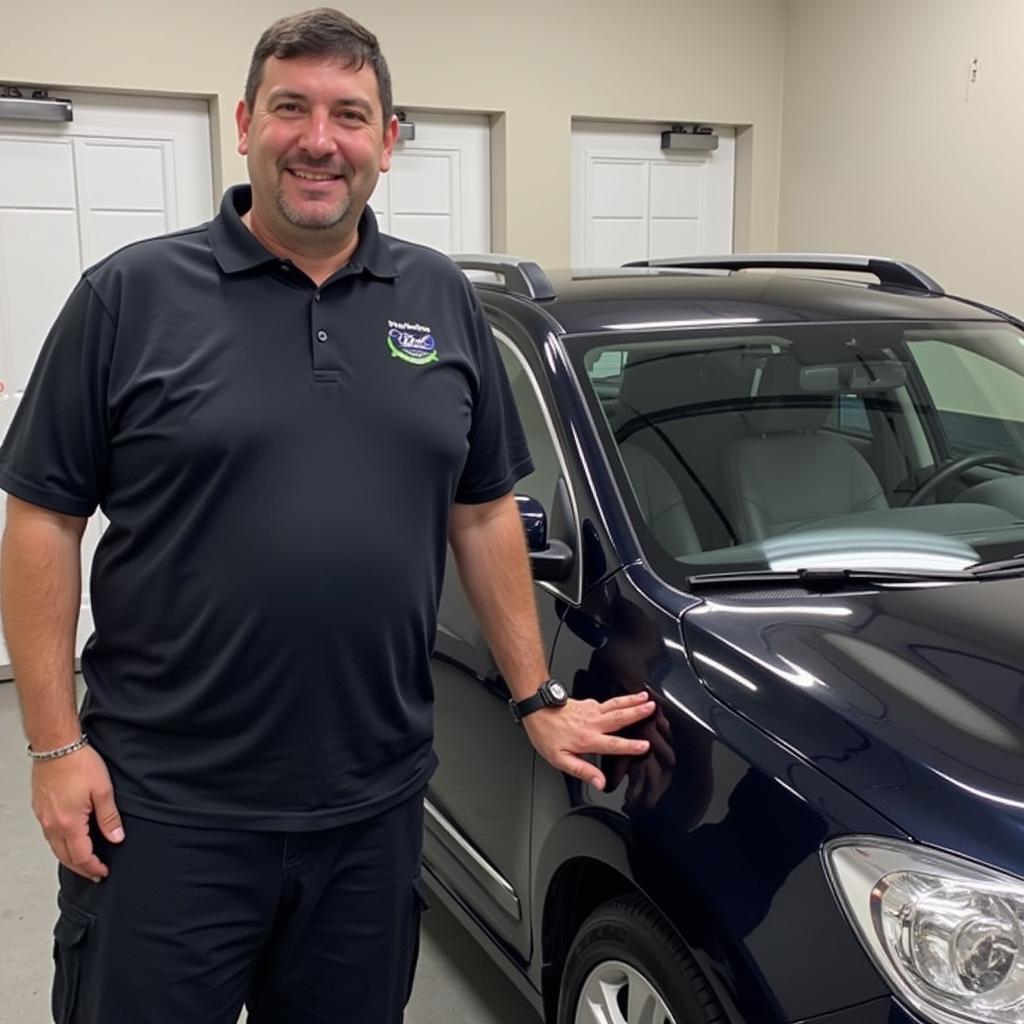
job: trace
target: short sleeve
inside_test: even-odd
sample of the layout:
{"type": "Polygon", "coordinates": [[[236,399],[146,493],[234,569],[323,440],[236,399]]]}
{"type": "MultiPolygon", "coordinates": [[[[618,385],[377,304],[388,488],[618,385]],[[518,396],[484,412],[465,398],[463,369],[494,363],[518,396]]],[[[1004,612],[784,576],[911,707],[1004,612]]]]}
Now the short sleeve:
{"type": "Polygon", "coordinates": [[[87,279],[83,277],[70,295],[48,335],[0,451],[0,489],[30,503],[68,515],[89,517],[101,501],[108,462],[109,418],[107,412],[108,377],[116,324],[87,279]]]}
{"type": "Polygon", "coordinates": [[[497,350],[497,345],[474,293],[469,289],[473,311],[472,321],[479,373],[469,437],[470,448],[456,492],[455,501],[464,504],[477,504],[497,499],[510,492],[517,481],[533,471],[533,465],[505,370],[497,350]]]}

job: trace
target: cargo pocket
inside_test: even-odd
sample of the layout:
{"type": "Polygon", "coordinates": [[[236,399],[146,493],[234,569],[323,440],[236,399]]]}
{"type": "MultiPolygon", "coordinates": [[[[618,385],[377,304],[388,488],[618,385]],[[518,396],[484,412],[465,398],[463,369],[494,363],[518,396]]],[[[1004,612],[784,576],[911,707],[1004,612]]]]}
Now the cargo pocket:
{"type": "Polygon", "coordinates": [[[63,899],[58,899],[60,912],[54,931],[54,943],[53,952],[55,968],[52,996],[52,1010],[55,1024],[73,1024],[75,1010],[78,999],[83,956],[95,919],[93,915],[69,903],[63,899]]]}
{"type": "Polygon", "coordinates": [[[412,890],[411,932],[408,945],[409,953],[409,961],[408,978],[404,1005],[407,1004],[412,992],[420,948],[421,915],[430,908],[426,899],[424,887],[420,877],[413,878],[412,890]]]}

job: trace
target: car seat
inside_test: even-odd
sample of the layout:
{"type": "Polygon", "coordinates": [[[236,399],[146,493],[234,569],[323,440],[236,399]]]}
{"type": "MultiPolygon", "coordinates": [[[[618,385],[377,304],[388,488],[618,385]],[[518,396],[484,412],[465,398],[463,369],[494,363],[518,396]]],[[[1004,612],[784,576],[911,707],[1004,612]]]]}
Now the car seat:
{"type": "Polygon", "coordinates": [[[731,492],[730,502],[740,541],[753,541],[785,533],[808,523],[868,510],[888,509],[889,505],[877,476],[862,455],[842,437],[820,430],[832,408],[835,394],[803,391],[800,386],[801,365],[788,353],[767,357],[755,398],[757,405],[743,414],[751,435],[734,442],[725,457],[731,492]]]}

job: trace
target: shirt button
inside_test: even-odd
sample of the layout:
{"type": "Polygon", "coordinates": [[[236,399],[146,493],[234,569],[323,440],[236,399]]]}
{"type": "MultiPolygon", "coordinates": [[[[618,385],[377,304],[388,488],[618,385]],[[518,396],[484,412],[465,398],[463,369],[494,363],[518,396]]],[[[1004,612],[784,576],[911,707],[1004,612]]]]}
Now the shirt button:
{"type": "Polygon", "coordinates": [[[327,332],[323,330],[319,330],[316,336],[320,342],[326,342],[328,338],[327,332]]]}
{"type": "Polygon", "coordinates": [[[282,263],[280,266],[283,271],[287,271],[290,270],[290,265],[286,263],[282,263]]]}
{"type": "Polygon", "coordinates": [[[315,301],[320,303],[321,299],[321,294],[318,290],[315,294],[315,301]]]}

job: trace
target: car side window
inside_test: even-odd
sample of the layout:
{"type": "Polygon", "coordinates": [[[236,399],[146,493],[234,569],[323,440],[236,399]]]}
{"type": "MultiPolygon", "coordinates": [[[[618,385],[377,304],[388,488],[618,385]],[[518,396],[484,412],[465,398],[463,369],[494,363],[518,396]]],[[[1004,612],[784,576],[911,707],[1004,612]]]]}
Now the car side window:
{"type": "Polygon", "coordinates": [[[974,351],[939,341],[921,340],[908,343],[923,378],[952,453],[958,456],[984,451],[1003,451],[1016,456],[1024,439],[1024,425],[1020,413],[1021,375],[1014,369],[974,351]]]}
{"type": "Polygon", "coordinates": [[[534,471],[516,484],[516,493],[530,496],[542,504],[550,518],[552,512],[556,483],[561,471],[556,447],[537,393],[524,363],[516,354],[511,341],[495,331],[499,352],[506,371],[534,465],[534,471]]]}

